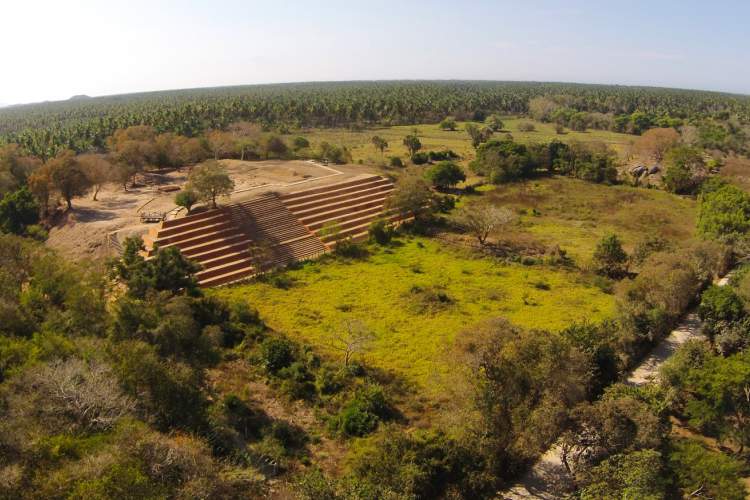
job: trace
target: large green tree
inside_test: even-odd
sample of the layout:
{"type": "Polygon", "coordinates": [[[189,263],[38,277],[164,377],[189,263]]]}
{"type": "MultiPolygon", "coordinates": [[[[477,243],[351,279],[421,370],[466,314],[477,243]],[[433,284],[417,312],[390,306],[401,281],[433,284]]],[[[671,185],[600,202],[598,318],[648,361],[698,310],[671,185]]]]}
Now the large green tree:
{"type": "Polygon", "coordinates": [[[216,201],[218,197],[227,196],[234,190],[234,183],[225,169],[218,161],[210,160],[193,168],[190,173],[189,178],[189,189],[197,193],[200,198],[206,202],[210,202],[213,208],[217,207],[216,201]]]}

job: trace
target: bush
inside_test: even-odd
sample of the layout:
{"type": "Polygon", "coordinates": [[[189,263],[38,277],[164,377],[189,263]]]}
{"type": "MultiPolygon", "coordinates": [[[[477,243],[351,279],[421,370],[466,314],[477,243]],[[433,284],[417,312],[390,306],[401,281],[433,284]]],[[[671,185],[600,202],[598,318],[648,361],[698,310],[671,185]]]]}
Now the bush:
{"type": "Polygon", "coordinates": [[[395,157],[390,157],[389,162],[390,166],[393,167],[401,168],[404,166],[403,162],[400,157],[394,156],[395,157]]]}
{"type": "Polygon", "coordinates": [[[310,147],[310,143],[309,142],[306,138],[301,136],[297,136],[292,140],[293,149],[296,151],[310,147]]]}
{"type": "Polygon", "coordinates": [[[522,122],[518,124],[518,130],[522,132],[530,132],[535,131],[535,127],[533,123],[527,122],[522,122]]]}
{"type": "Polygon", "coordinates": [[[373,241],[380,245],[386,245],[392,240],[393,234],[393,228],[389,226],[387,222],[382,219],[378,219],[369,225],[368,232],[370,241],[373,241]]]}
{"type": "Polygon", "coordinates": [[[188,214],[190,214],[192,207],[199,201],[199,197],[197,193],[189,188],[178,193],[175,197],[174,201],[176,205],[184,207],[187,211],[188,214]]]}
{"type": "Polygon", "coordinates": [[[597,245],[593,258],[597,273],[608,277],[612,279],[618,279],[624,277],[627,273],[627,267],[628,257],[622,247],[621,241],[616,235],[610,234],[602,239],[597,245]]]}
{"type": "Polygon", "coordinates": [[[705,290],[701,296],[701,300],[699,308],[699,316],[705,321],[713,322],[724,321],[732,322],[741,318],[744,313],[744,305],[742,299],[729,287],[720,287],[714,285],[705,290]]]}
{"type": "Polygon", "coordinates": [[[420,153],[415,153],[411,158],[412,163],[416,165],[420,165],[425,164],[429,162],[429,155],[425,152],[418,152],[420,153]]]}
{"type": "Polygon", "coordinates": [[[6,195],[0,199],[0,231],[17,234],[19,235],[23,234],[27,226],[35,224],[39,221],[39,214],[40,208],[31,192],[25,187],[6,195]]]}
{"type": "Polygon", "coordinates": [[[705,498],[719,498],[729,500],[746,498],[746,491],[739,479],[743,470],[743,463],[721,453],[709,451],[700,443],[686,439],[677,439],[671,444],[667,462],[676,477],[677,486],[685,496],[699,490],[705,498]]]}
{"type": "Polygon", "coordinates": [[[455,118],[451,117],[447,117],[441,121],[439,125],[440,129],[444,130],[455,131],[457,127],[457,124],[455,118]]]}
{"type": "Polygon", "coordinates": [[[280,338],[268,338],[261,344],[262,358],[264,366],[269,372],[274,374],[280,370],[290,366],[295,359],[295,352],[294,345],[288,340],[280,338]]]}
{"type": "Polygon", "coordinates": [[[732,185],[723,185],[701,195],[698,222],[698,230],[704,237],[713,238],[736,236],[746,233],[750,228],[750,195],[732,185]]]}
{"type": "Polygon", "coordinates": [[[433,187],[440,189],[445,189],[453,187],[459,183],[466,180],[466,176],[462,168],[457,164],[451,161],[441,161],[429,169],[425,174],[427,179],[432,183],[433,187]]]}
{"type": "Polygon", "coordinates": [[[359,389],[352,398],[332,421],[332,428],[342,434],[348,436],[363,436],[375,430],[380,421],[390,417],[391,411],[381,387],[376,385],[370,385],[359,389]]]}

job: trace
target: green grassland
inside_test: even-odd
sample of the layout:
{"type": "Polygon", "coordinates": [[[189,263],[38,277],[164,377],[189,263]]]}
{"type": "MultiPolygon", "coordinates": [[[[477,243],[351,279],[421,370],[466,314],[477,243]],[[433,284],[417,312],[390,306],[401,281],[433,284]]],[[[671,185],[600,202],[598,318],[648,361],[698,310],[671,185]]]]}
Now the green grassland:
{"type": "Polygon", "coordinates": [[[623,241],[626,250],[631,251],[636,244],[648,236],[658,236],[677,243],[691,239],[694,235],[697,204],[694,199],[674,195],[660,190],[595,184],[571,178],[555,177],[493,187],[486,186],[480,189],[480,194],[475,197],[464,197],[464,203],[470,203],[479,198],[486,198],[496,205],[508,207],[519,213],[518,223],[506,229],[498,238],[521,243],[537,243],[547,247],[559,244],[580,265],[585,265],[593,253],[597,242],[607,233],[616,233],[623,241]]]}
{"type": "MultiPolygon", "coordinates": [[[[345,129],[316,129],[302,132],[314,146],[324,141],[334,144],[345,146],[351,150],[354,163],[361,161],[367,164],[376,164],[381,163],[390,156],[400,156],[403,160],[409,156],[401,141],[416,128],[424,151],[450,149],[459,154],[467,162],[474,158],[475,153],[468,135],[464,129],[465,122],[458,122],[458,128],[454,131],[443,130],[436,124],[422,124],[414,126],[397,126],[356,131],[345,129]],[[390,144],[383,155],[372,146],[371,139],[375,134],[383,138],[390,144]]],[[[584,142],[600,141],[610,145],[622,153],[634,139],[632,135],[596,130],[577,132],[568,130],[563,134],[556,133],[554,124],[544,123],[524,118],[504,118],[504,131],[498,132],[494,136],[501,137],[508,133],[512,135],[515,141],[523,143],[544,143],[556,139],[566,142],[574,140],[584,142]],[[528,132],[519,132],[519,123],[533,123],[536,131],[528,132]]]]}
{"type": "Polygon", "coordinates": [[[293,285],[285,289],[260,281],[211,291],[225,298],[245,300],[258,309],[269,326],[292,337],[309,343],[327,355],[341,355],[331,348],[335,332],[340,331],[345,319],[358,319],[374,332],[376,337],[363,357],[368,364],[404,377],[436,397],[440,391],[440,381],[452,368],[446,356],[456,337],[478,322],[500,316],[525,327],[557,331],[575,321],[586,319],[596,321],[614,314],[614,299],[589,283],[576,271],[540,266],[509,265],[489,258],[479,258],[465,250],[458,250],[436,240],[407,237],[387,248],[371,247],[372,254],[366,259],[349,261],[327,258],[284,273],[284,278],[292,280],[293,285]]]}

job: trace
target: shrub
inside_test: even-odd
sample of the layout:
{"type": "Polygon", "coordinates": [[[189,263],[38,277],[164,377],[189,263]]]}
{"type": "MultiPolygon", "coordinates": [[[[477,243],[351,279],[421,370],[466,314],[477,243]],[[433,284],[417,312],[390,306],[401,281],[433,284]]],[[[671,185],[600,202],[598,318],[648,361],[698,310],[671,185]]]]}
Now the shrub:
{"type": "Polygon", "coordinates": [[[382,219],[378,219],[369,225],[368,232],[370,240],[376,242],[377,244],[384,245],[388,244],[391,240],[393,236],[393,228],[388,225],[386,221],[382,219]]]}
{"type": "Polygon", "coordinates": [[[602,239],[597,245],[593,258],[597,273],[613,279],[617,279],[621,278],[627,274],[627,267],[628,257],[622,247],[620,239],[615,234],[610,234],[602,239]]]}
{"type": "Polygon", "coordinates": [[[677,439],[672,443],[668,457],[668,463],[676,478],[677,486],[686,496],[700,489],[702,495],[708,498],[720,498],[728,500],[740,500],[746,498],[746,491],[739,479],[743,469],[742,463],[722,453],[709,451],[702,445],[695,441],[684,439],[677,439]]]}
{"type": "Polygon", "coordinates": [[[439,125],[439,127],[443,130],[455,131],[457,127],[457,125],[456,121],[454,117],[447,117],[441,121],[439,125]]]}
{"type": "Polygon", "coordinates": [[[310,147],[310,143],[309,142],[306,138],[301,136],[297,136],[292,140],[293,149],[296,151],[310,147]]]}
{"type": "Polygon", "coordinates": [[[432,183],[433,187],[440,189],[445,189],[453,187],[459,183],[466,180],[466,176],[462,168],[457,164],[451,161],[441,161],[429,169],[425,174],[427,179],[432,183]]]}
{"type": "Polygon", "coordinates": [[[705,193],[701,196],[698,220],[698,230],[705,238],[715,238],[742,235],[750,229],[750,195],[732,185],[723,185],[705,193]]]}
{"type": "Polygon", "coordinates": [[[394,156],[395,157],[390,157],[389,162],[390,166],[393,167],[401,168],[404,166],[402,161],[400,157],[394,156]]]}
{"type": "Polygon", "coordinates": [[[744,307],[742,299],[729,287],[711,286],[702,293],[699,309],[699,316],[705,321],[713,322],[724,321],[737,321],[744,313],[744,307]]]}
{"type": "Polygon", "coordinates": [[[380,420],[390,417],[391,411],[381,387],[376,385],[370,385],[359,389],[352,398],[332,421],[332,428],[347,436],[363,436],[375,430],[380,420]]]}
{"type": "Polygon", "coordinates": [[[535,131],[535,127],[533,123],[527,122],[522,122],[518,124],[518,130],[522,132],[530,132],[535,131]]]}
{"type": "Polygon", "coordinates": [[[192,207],[199,201],[199,197],[197,193],[191,189],[186,189],[176,194],[174,201],[176,205],[184,207],[187,211],[188,214],[190,214],[192,207]]]}
{"type": "Polygon", "coordinates": [[[268,338],[261,344],[262,358],[264,366],[269,372],[274,373],[291,365],[295,358],[295,352],[294,345],[288,340],[280,338],[268,338]]]}
{"type": "Polygon", "coordinates": [[[429,155],[425,152],[418,152],[420,153],[415,153],[411,158],[412,163],[416,165],[420,165],[425,164],[429,162],[429,155]]]}

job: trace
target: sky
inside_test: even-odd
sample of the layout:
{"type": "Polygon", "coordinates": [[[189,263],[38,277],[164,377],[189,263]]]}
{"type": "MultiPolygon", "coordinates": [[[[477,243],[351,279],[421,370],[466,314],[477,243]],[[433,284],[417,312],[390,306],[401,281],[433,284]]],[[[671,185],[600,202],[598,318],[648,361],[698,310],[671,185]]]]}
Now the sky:
{"type": "Polygon", "coordinates": [[[627,1],[543,0],[361,1],[241,0],[120,1],[0,0],[0,44],[4,68],[0,76],[0,105],[65,99],[80,94],[95,96],[155,90],[299,81],[422,79],[530,80],[663,86],[727,91],[750,94],[750,29],[750,1],[638,0],[627,1]]]}

